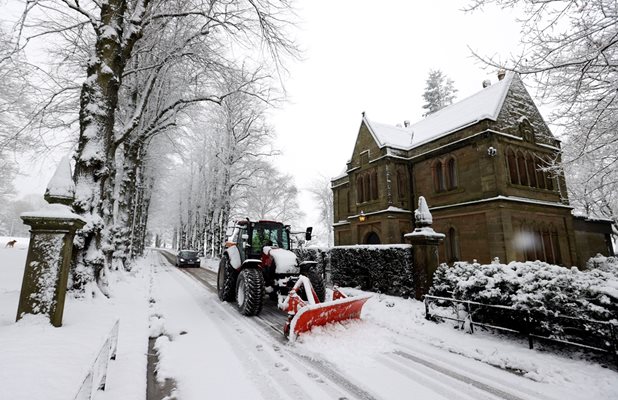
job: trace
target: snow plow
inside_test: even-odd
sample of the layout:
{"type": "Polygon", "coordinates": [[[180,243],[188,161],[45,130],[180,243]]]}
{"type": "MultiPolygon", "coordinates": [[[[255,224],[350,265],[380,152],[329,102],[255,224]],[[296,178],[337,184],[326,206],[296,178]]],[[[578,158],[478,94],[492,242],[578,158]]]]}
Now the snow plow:
{"type": "Polygon", "coordinates": [[[332,301],[326,302],[321,302],[312,287],[311,282],[307,277],[301,275],[296,282],[295,286],[290,290],[286,299],[278,305],[280,309],[288,312],[288,319],[284,326],[284,334],[290,341],[294,341],[300,333],[310,331],[313,326],[320,326],[351,319],[359,319],[361,314],[362,308],[366,301],[371,297],[370,295],[362,296],[349,297],[342,292],[335,286],[333,290],[333,294],[332,301]],[[306,302],[296,293],[299,289],[308,294],[306,302]]]}
{"type": "MultiPolygon", "coordinates": [[[[277,302],[279,308],[288,312],[288,319],[283,330],[290,340],[295,340],[300,333],[308,331],[311,327],[360,317],[361,310],[368,297],[348,297],[336,288],[333,294],[333,300],[325,303],[326,289],[323,277],[316,261],[298,261],[295,253],[291,251],[291,235],[290,226],[274,221],[252,221],[248,219],[235,222],[231,229],[224,253],[221,258],[217,279],[217,292],[221,301],[235,302],[242,315],[251,316],[257,315],[261,312],[266,295],[277,302]]],[[[305,240],[311,240],[311,227],[305,233],[305,240]]]]}

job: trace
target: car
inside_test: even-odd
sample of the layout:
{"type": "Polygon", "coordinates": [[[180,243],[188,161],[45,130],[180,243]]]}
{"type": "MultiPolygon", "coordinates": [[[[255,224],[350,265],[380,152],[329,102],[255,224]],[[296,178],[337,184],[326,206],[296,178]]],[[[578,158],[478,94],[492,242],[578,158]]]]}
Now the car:
{"type": "Polygon", "coordinates": [[[177,255],[176,260],[176,266],[180,268],[183,267],[200,267],[200,259],[197,251],[191,250],[180,250],[177,255]]]}

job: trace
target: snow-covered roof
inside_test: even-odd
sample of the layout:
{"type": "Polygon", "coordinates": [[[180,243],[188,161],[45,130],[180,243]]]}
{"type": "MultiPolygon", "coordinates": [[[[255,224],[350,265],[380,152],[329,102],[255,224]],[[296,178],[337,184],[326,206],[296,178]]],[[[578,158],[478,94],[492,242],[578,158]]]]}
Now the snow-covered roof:
{"type": "Polygon", "coordinates": [[[374,137],[380,147],[387,146],[407,150],[478,122],[485,119],[496,120],[501,109],[506,95],[515,75],[509,71],[502,80],[458,102],[433,113],[424,119],[407,127],[394,126],[370,121],[363,115],[363,120],[374,137]]]}

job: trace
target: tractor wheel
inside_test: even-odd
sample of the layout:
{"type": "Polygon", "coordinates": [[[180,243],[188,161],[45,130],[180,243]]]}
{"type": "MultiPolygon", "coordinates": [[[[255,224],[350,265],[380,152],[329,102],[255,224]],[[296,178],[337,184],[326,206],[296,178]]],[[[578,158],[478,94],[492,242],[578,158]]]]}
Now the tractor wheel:
{"type": "MultiPolygon", "coordinates": [[[[325,284],[321,274],[314,268],[311,268],[304,273],[308,277],[311,284],[318,297],[319,302],[324,302],[325,298],[326,292],[325,284]]],[[[307,301],[308,297],[302,284],[297,294],[304,300],[307,301]]]]}
{"type": "Polygon", "coordinates": [[[311,268],[307,275],[313,287],[313,288],[317,295],[320,302],[325,302],[326,289],[324,280],[321,274],[315,268],[311,268]]]}
{"type": "Polygon", "coordinates": [[[237,278],[237,272],[233,269],[227,256],[223,256],[220,261],[217,279],[217,290],[220,301],[233,301],[234,299],[236,282],[237,278]]]}
{"type": "Polygon", "coordinates": [[[252,268],[246,268],[240,272],[237,280],[236,293],[236,300],[241,314],[248,316],[258,315],[262,308],[265,291],[265,287],[263,275],[260,270],[252,268]]]}

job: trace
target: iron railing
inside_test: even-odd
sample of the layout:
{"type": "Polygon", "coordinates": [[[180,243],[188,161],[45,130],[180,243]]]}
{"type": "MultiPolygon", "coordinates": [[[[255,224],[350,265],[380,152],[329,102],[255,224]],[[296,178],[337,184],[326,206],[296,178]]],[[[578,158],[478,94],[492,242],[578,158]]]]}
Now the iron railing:
{"type": "Polygon", "coordinates": [[[93,399],[98,391],[105,389],[109,360],[115,360],[116,356],[119,325],[119,320],[116,320],[110,332],[107,336],[103,344],[82,383],[74,400],[89,400],[93,399]]]}
{"type": "Polygon", "coordinates": [[[424,295],[425,318],[429,320],[444,319],[456,321],[463,325],[469,326],[470,333],[474,333],[474,327],[479,326],[495,330],[526,336],[528,340],[529,348],[533,349],[535,339],[573,346],[583,349],[610,354],[618,367],[618,349],[617,334],[618,328],[614,323],[555,314],[537,312],[499,305],[491,305],[478,302],[430,295],[424,295]],[[443,310],[445,304],[450,304],[456,308],[452,314],[448,315],[432,312],[432,305],[438,304],[443,310]]]}

